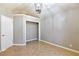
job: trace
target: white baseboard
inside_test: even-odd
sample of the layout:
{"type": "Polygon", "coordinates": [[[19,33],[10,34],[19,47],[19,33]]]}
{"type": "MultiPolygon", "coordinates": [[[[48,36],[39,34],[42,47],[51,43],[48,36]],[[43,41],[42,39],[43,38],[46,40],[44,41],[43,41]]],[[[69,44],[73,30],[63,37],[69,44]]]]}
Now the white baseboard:
{"type": "Polygon", "coordinates": [[[13,46],[23,46],[27,44],[25,43],[23,44],[13,44],[13,46]]]}
{"type": "Polygon", "coordinates": [[[0,52],[2,52],[6,50],[11,47],[13,46],[11,44],[10,46],[4,49],[1,49],[0,52]]]}
{"type": "Polygon", "coordinates": [[[42,40],[39,41],[41,41],[52,45],[55,46],[62,48],[66,50],[71,51],[77,53],[79,53],[79,51],[72,49],[71,49],[67,47],[62,46],[55,44],[42,40]]]}
{"type": "Polygon", "coordinates": [[[33,38],[35,39],[26,40],[26,42],[31,42],[29,41],[37,40],[37,38],[33,38]]]}
{"type": "Polygon", "coordinates": [[[15,46],[23,46],[27,44],[25,43],[23,44],[13,44],[9,47],[5,49],[1,50],[0,49],[0,53],[6,50],[14,45],[15,46]]]}

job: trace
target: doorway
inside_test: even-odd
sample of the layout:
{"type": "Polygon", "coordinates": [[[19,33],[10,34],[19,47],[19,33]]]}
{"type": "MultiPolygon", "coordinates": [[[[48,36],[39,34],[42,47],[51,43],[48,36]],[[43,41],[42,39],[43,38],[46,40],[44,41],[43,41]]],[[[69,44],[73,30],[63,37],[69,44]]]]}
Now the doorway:
{"type": "Polygon", "coordinates": [[[39,27],[37,22],[34,22],[26,21],[26,42],[29,42],[34,40],[38,40],[39,38],[39,27]]]}

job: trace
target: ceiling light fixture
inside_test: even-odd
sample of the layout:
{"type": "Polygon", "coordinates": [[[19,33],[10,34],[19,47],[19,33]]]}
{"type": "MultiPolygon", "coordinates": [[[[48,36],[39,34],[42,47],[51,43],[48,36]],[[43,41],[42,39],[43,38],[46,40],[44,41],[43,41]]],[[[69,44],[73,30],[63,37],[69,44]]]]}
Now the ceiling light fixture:
{"type": "Polygon", "coordinates": [[[41,12],[42,4],[40,3],[36,3],[34,4],[35,6],[35,10],[39,15],[41,12]]]}

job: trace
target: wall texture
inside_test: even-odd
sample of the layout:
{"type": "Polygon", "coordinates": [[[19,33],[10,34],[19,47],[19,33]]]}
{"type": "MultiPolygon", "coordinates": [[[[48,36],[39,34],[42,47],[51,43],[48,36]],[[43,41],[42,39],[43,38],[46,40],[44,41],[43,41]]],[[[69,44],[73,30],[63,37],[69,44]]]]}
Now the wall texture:
{"type": "Polygon", "coordinates": [[[24,43],[23,36],[23,17],[21,16],[16,16],[12,18],[14,19],[13,22],[13,31],[14,31],[13,35],[14,35],[13,39],[14,39],[13,43],[16,44],[23,44],[24,43]]]}
{"type": "Polygon", "coordinates": [[[79,43],[79,8],[75,9],[73,9],[66,11],[64,11],[60,10],[63,12],[60,12],[60,11],[55,14],[54,15],[51,11],[50,13],[50,10],[44,9],[44,12],[40,15],[42,16],[41,19],[41,39],[52,43],[60,45],[66,47],[77,50],[79,50],[79,45],[78,47],[79,43]]]}

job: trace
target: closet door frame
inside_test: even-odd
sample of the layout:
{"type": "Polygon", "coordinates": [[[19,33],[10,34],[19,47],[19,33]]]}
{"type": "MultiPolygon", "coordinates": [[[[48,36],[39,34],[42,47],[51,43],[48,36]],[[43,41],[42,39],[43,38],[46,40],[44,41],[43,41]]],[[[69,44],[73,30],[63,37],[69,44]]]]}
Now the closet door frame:
{"type": "Polygon", "coordinates": [[[29,19],[28,21],[27,18],[24,18],[23,25],[24,27],[25,25],[24,29],[25,35],[24,33],[25,39],[25,43],[26,41],[26,23],[27,21],[31,22],[38,23],[38,41],[40,41],[40,21],[32,20],[29,19]]]}

